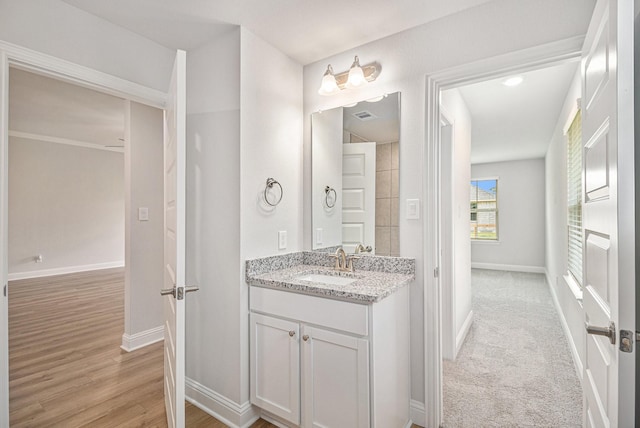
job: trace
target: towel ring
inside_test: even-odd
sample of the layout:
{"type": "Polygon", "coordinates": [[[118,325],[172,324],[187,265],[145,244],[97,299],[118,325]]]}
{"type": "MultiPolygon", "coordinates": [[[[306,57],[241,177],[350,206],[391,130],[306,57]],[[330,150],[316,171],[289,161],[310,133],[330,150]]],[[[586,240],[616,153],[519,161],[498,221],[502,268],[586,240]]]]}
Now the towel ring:
{"type": "Polygon", "coordinates": [[[281,185],[278,181],[273,178],[268,178],[266,182],[266,186],[264,192],[264,196],[265,202],[269,205],[274,207],[278,205],[282,199],[283,195],[283,190],[281,185]],[[268,196],[268,190],[273,188],[275,184],[276,185],[278,186],[280,190],[280,195],[278,199],[273,203],[269,201],[268,196]]]}
{"type": "Polygon", "coordinates": [[[329,186],[325,186],[325,203],[328,208],[334,208],[337,200],[337,194],[335,190],[329,186]],[[329,204],[329,197],[330,193],[333,193],[333,204],[329,204]]]}

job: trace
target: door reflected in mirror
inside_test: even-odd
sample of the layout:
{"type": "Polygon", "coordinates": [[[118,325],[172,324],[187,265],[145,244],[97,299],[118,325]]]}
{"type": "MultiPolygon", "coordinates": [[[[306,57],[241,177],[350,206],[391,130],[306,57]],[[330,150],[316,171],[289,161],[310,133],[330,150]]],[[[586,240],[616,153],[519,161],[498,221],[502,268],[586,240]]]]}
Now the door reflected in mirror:
{"type": "Polygon", "coordinates": [[[312,236],[313,249],[332,251],[341,245],[347,253],[355,253],[360,243],[359,253],[389,256],[399,256],[399,159],[400,123],[400,92],[351,105],[314,113],[312,119],[312,236]]]}

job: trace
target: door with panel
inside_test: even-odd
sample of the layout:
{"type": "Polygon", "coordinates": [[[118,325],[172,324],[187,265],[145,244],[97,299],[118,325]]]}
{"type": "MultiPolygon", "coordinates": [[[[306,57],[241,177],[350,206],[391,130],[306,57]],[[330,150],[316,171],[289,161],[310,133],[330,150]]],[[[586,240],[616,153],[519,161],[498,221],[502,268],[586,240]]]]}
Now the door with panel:
{"type": "Polygon", "coordinates": [[[185,302],[184,298],[187,291],[196,290],[196,287],[187,288],[185,284],[185,201],[186,91],[186,52],[177,50],[165,111],[164,152],[164,282],[161,293],[165,296],[163,300],[164,310],[164,393],[168,427],[185,427],[185,302]]]}
{"type": "Polygon", "coordinates": [[[302,331],[302,346],[303,420],[303,428],[340,427],[368,428],[370,424],[369,365],[369,342],[365,339],[354,337],[323,329],[304,325],[302,331]]]}
{"type": "Polygon", "coordinates": [[[256,405],[296,425],[300,425],[300,382],[299,323],[267,316],[261,314],[251,313],[250,318],[250,348],[250,377],[251,403],[256,405]]]}
{"type": "Polygon", "coordinates": [[[635,279],[633,207],[634,202],[633,171],[633,83],[631,74],[633,17],[633,2],[629,0],[603,0],[597,2],[583,50],[582,73],[583,198],[583,300],[587,332],[583,380],[585,403],[584,425],[588,427],[633,426],[634,407],[633,374],[633,355],[622,351],[619,346],[625,342],[620,335],[622,329],[632,329],[635,316],[633,283],[635,279]]]}
{"type": "Polygon", "coordinates": [[[343,144],[342,193],[342,246],[347,253],[354,253],[357,245],[361,243],[365,246],[371,246],[375,254],[375,218],[376,178],[376,143],[371,142],[355,143],[343,144]]]}

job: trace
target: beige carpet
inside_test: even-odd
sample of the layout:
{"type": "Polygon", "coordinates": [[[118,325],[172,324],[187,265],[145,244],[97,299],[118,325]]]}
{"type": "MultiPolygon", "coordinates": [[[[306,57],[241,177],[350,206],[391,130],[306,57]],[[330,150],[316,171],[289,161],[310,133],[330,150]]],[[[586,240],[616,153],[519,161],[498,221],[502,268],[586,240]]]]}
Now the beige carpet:
{"type": "Polygon", "coordinates": [[[580,427],[582,422],[582,393],[567,343],[544,276],[540,274],[479,270],[472,270],[472,279],[474,322],[455,362],[444,360],[444,428],[480,427],[580,427]]]}

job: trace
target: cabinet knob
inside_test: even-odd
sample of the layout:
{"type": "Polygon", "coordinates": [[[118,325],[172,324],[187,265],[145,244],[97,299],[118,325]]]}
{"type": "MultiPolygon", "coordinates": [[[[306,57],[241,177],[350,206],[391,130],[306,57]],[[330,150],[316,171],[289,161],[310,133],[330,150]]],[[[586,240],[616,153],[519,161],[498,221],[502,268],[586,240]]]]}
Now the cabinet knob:
{"type": "Polygon", "coordinates": [[[295,331],[291,330],[293,331],[289,331],[289,336],[292,337],[295,335],[295,331]]]}
{"type": "Polygon", "coordinates": [[[308,341],[309,337],[309,335],[303,335],[303,339],[304,341],[308,341]]]}

